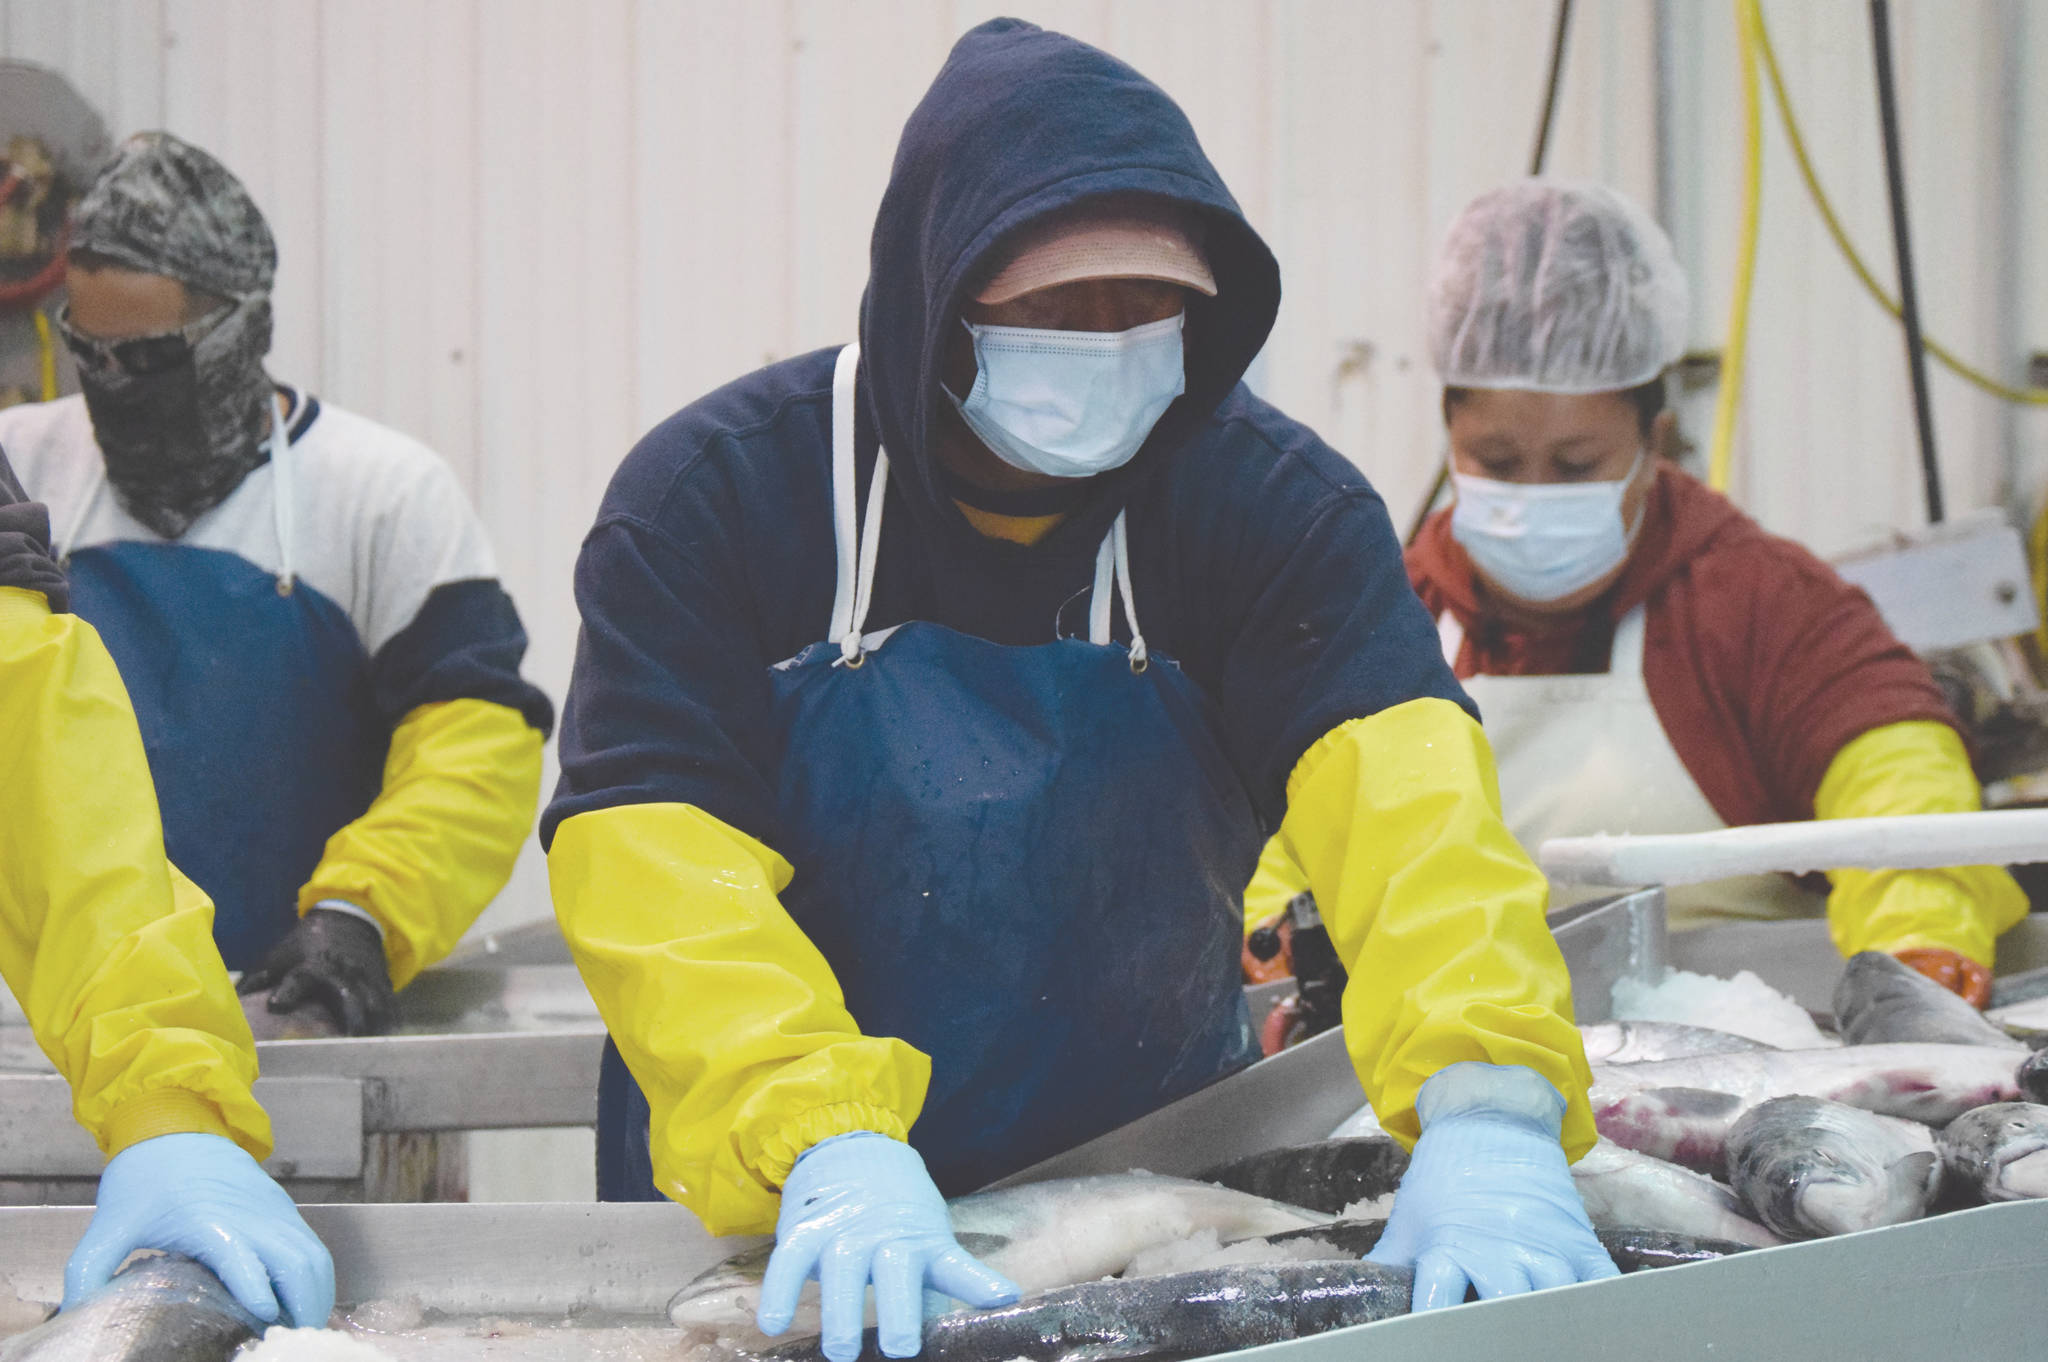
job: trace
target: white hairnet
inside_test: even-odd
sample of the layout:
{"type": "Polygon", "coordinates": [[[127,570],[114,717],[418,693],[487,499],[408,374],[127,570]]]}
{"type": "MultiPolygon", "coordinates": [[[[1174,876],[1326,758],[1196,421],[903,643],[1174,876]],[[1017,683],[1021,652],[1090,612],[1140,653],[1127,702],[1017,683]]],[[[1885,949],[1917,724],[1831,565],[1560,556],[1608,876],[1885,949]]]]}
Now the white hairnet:
{"type": "Polygon", "coordinates": [[[1487,192],[1466,207],[1449,229],[1431,284],[1429,330],[1434,362],[1446,386],[1576,393],[1615,391],[1640,385],[1657,376],[1683,352],[1690,294],[1669,238],[1647,213],[1627,198],[1598,183],[1527,179],[1487,192]]]}

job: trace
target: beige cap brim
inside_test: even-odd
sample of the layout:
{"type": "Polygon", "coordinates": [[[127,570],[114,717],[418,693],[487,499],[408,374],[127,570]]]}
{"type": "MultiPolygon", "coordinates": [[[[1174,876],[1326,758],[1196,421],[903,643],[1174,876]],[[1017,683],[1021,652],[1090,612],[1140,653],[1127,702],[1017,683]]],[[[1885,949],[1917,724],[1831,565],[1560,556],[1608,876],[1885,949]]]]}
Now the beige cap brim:
{"type": "Polygon", "coordinates": [[[1154,280],[1182,285],[1212,298],[1218,290],[1203,252],[1186,232],[1172,224],[1140,216],[1121,216],[1077,222],[1055,223],[1021,243],[1012,259],[977,293],[974,300],[983,305],[1001,304],[1037,290],[1081,280],[1119,278],[1154,280]]]}

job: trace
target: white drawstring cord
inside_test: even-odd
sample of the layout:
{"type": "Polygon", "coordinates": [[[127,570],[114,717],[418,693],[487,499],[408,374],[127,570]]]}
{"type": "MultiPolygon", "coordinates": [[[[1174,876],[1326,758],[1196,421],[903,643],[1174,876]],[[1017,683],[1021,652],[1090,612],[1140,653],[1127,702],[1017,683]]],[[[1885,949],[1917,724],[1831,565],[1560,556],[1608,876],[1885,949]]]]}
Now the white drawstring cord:
{"type": "Polygon", "coordinates": [[[1131,584],[1127,537],[1126,514],[1120,512],[1112,528],[1117,586],[1132,635],[1132,642],[1129,651],[1130,664],[1133,672],[1143,672],[1147,666],[1148,652],[1135,611],[1134,597],[1131,584]]]}
{"type": "Polygon", "coordinates": [[[290,442],[281,411],[281,397],[274,393],[270,399],[272,433],[269,442],[271,463],[273,468],[273,496],[274,526],[280,557],[277,585],[278,595],[291,595],[295,584],[295,509],[290,471],[293,461],[288,457],[290,442]]]}
{"type": "Polygon", "coordinates": [[[882,515],[887,493],[888,456],[878,447],[859,548],[858,579],[852,617],[849,628],[841,640],[842,662],[853,667],[861,665],[862,634],[872,601],[874,579],[877,566],[882,515]]]}

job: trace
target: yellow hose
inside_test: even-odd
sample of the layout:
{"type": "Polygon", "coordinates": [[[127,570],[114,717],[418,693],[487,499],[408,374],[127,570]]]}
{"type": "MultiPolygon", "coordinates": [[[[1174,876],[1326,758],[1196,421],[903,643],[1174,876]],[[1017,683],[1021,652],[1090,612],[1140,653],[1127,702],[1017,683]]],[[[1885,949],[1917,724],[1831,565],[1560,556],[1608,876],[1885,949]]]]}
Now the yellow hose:
{"type": "Polygon", "coordinates": [[[1748,321],[1759,231],[1762,162],[1761,151],[1761,115],[1757,52],[1761,21],[1757,0],[1734,0],[1743,97],[1744,175],[1741,228],[1713,432],[1709,446],[1708,483],[1714,490],[1726,492],[1730,481],[1734,432],[1742,386],[1748,321]]]}
{"type": "MultiPolygon", "coordinates": [[[[1897,299],[1887,293],[1849,239],[1819,181],[1796,118],[1760,10],[1756,16],[1756,41],[1793,154],[1808,192],[1833,241],[1866,291],[1895,319],[1902,313],[1897,299]]],[[[2003,383],[1964,361],[1945,346],[1923,334],[1923,348],[1953,373],[1992,395],[2017,403],[2048,405],[2048,389],[2014,386],[2003,383]]]]}

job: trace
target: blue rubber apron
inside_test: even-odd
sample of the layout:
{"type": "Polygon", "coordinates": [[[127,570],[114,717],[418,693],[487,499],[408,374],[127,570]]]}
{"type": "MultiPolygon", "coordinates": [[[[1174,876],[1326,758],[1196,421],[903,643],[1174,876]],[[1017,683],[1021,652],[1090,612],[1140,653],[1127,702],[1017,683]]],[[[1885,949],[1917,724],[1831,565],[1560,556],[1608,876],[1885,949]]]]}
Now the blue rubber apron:
{"type": "MultiPolygon", "coordinates": [[[[1208,699],[1171,659],[1148,652],[1137,624],[1122,515],[1099,549],[1088,638],[1006,647],[922,621],[863,636],[878,555],[889,459],[878,450],[862,533],[856,534],[853,416],[857,347],[846,348],[834,373],[833,486],[839,577],[830,637],[771,669],[776,719],[787,738],[779,788],[783,851],[798,871],[782,902],[831,965],[863,1034],[897,1036],[932,1057],[931,1089],[909,1137],[948,1196],[970,1190],[1138,1117],[1257,1058],[1240,979],[1242,897],[1263,840],[1240,780],[1220,748],[1208,699]],[[1128,649],[1111,643],[1112,607],[1120,596],[1133,641],[1128,649]]],[[[600,1198],[652,1200],[647,1105],[614,1049],[607,1048],[600,1089],[600,1198]]]]}
{"type": "Polygon", "coordinates": [[[214,941],[229,969],[250,970],[297,924],[297,898],[335,832],[364,813],[379,791],[390,736],[374,702],[368,656],[343,607],[295,576],[294,453],[273,401],[271,451],[273,512],[280,560],[275,574],[234,552],[171,542],[116,541],[70,552],[71,543],[107,486],[100,478],[58,548],[71,578],[74,611],[97,629],[121,673],[143,736],[170,859],[214,900],[214,941]]]}

